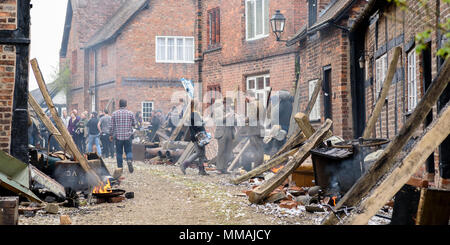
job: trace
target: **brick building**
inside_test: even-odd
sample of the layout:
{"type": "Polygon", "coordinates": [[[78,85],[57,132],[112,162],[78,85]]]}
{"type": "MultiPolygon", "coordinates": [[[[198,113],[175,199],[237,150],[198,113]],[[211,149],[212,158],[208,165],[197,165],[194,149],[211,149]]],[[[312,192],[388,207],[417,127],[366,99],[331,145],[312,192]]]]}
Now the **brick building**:
{"type": "Polygon", "coordinates": [[[276,10],[281,10],[288,20],[285,30],[284,36],[293,36],[299,27],[305,23],[305,14],[306,10],[303,1],[283,0],[276,1],[270,0],[202,0],[198,7],[200,27],[198,35],[200,46],[199,53],[200,79],[203,85],[204,104],[211,104],[216,96],[225,96],[228,91],[234,91],[238,89],[242,92],[253,91],[263,97],[271,87],[274,92],[281,90],[287,90],[293,95],[297,79],[296,72],[296,62],[298,58],[298,51],[296,46],[287,47],[284,42],[277,42],[270,28],[270,19],[276,10]]]}
{"type": "Polygon", "coordinates": [[[308,6],[308,21],[303,25],[295,36],[288,41],[287,45],[299,45],[300,66],[299,81],[297,86],[300,96],[299,104],[294,111],[302,111],[306,106],[317,82],[321,78],[323,82],[321,91],[314,107],[310,115],[310,119],[313,125],[317,126],[327,118],[333,119],[333,131],[335,135],[341,136],[345,139],[351,139],[358,135],[360,130],[354,127],[354,122],[360,120],[352,115],[352,106],[357,105],[352,98],[350,71],[352,65],[350,61],[350,29],[353,23],[352,19],[356,18],[367,1],[360,1],[338,0],[333,1],[327,0],[309,0],[305,1],[308,6]]]}
{"type": "MultiPolygon", "coordinates": [[[[430,37],[426,42],[427,48],[419,53],[414,50],[417,46],[415,35],[428,29],[427,23],[431,23],[427,20],[425,8],[420,6],[418,1],[408,1],[413,12],[404,11],[396,5],[383,0],[372,0],[359,18],[355,20],[356,24],[353,29],[354,37],[353,56],[352,63],[358,64],[358,58],[364,61],[364,67],[355,67],[355,77],[365,83],[358,83],[359,100],[366,112],[366,120],[373,110],[390,62],[392,58],[393,48],[398,46],[402,48],[402,52],[393,81],[389,89],[387,100],[380,117],[377,122],[373,135],[379,138],[393,138],[397,134],[424,94],[443,63],[443,59],[437,57],[436,53],[445,40],[443,34],[434,30],[431,33],[430,37]]],[[[449,138],[443,143],[438,151],[428,159],[426,164],[428,172],[434,174],[438,162],[449,161],[449,138]]],[[[430,17],[433,21],[437,20],[443,24],[448,20],[450,13],[450,6],[442,1],[429,1],[430,8],[439,15],[430,17]]],[[[439,110],[447,103],[450,92],[448,86],[437,104],[424,122],[424,127],[431,122],[439,110]]],[[[420,172],[418,177],[422,177],[420,172]]]]}
{"type": "Polygon", "coordinates": [[[7,152],[24,162],[28,162],[28,137],[27,133],[28,117],[27,105],[28,99],[28,71],[30,35],[30,0],[5,0],[0,2],[0,150],[7,152]]]}
{"type": "MultiPolygon", "coordinates": [[[[110,6],[110,10],[106,11],[103,6],[108,4],[97,1],[88,1],[88,4],[99,4],[92,6],[88,6],[80,10],[75,10],[72,3],[72,30],[67,30],[68,41],[63,41],[62,50],[67,50],[64,57],[64,51],[61,55],[71,66],[73,79],[69,107],[91,111],[104,109],[112,98],[117,103],[120,98],[128,99],[128,108],[134,112],[143,111],[144,121],[149,119],[149,110],[160,109],[167,113],[174,102],[172,95],[178,91],[184,91],[180,78],[196,80],[195,49],[195,21],[196,5],[195,1],[186,0],[182,1],[144,0],[117,1],[115,6],[110,6]],[[93,11],[98,15],[105,16],[104,23],[89,27],[89,32],[83,35],[83,40],[77,38],[75,24],[85,31],[83,15],[75,16],[76,11],[85,12],[93,11]]],[[[68,6],[68,16],[70,16],[69,10],[71,6],[68,6]]]]}

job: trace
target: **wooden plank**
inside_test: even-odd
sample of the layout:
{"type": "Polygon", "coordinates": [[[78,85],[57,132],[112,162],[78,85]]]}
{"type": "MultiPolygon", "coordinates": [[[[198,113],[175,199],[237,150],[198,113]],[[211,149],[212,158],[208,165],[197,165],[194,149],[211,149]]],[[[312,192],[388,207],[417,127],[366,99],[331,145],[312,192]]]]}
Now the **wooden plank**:
{"type": "Polygon", "coordinates": [[[450,217],[450,190],[444,190],[423,188],[421,191],[421,195],[418,209],[416,221],[416,225],[448,225],[450,217]]]}
{"type": "Polygon", "coordinates": [[[288,161],[289,157],[294,155],[298,150],[299,149],[291,149],[291,150],[275,158],[271,158],[270,160],[263,164],[248,172],[247,173],[236,178],[231,180],[231,183],[236,184],[238,184],[249,179],[253,177],[261,174],[287,161],[288,161]]]}
{"type": "Polygon", "coordinates": [[[375,215],[377,211],[381,209],[410,179],[410,178],[423,164],[428,157],[444,140],[450,134],[450,107],[447,105],[439,116],[439,118],[432,123],[412,148],[408,152],[405,158],[397,162],[394,166],[392,171],[388,171],[382,178],[382,182],[373,187],[371,191],[359,204],[352,215],[344,219],[344,224],[367,224],[368,220],[375,215]]]}
{"type": "MultiPolygon", "coordinates": [[[[433,81],[430,87],[402,128],[399,133],[390,143],[379,158],[357,182],[352,187],[337,204],[336,209],[340,209],[344,206],[350,207],[356,205],[363,197],[367,195],[374,185],[379,182],[386,172],[390,170],[395,162],[396,157],[401,150],[412,136],[413,134],[420,126],[447,86],[449,82],[450,72],[450,59],[447,59],[444,63],[436,78],[433,81]]],[[[328,214],[324,219],[322,224],[327,225],[336,224],[339,220],[333,215],[328,214]]]]}
{"type": "Polygon", "coordinates": [[[42,122],[53,136],[62,149],[66,149],[67,147],[66,142],[59,131],[53,124],[51,121],[43,111],[33,96],[29,93],[28,100],[30,105],[36,113],[42,122]]]}
{"type": "Polygon", "coordinates": [[[36,59],[30,61],[35,77],[44,99],[51,113],[56,125],[70,150],[72,152],[75,159],[80,162],[81,167],[86,171],[86,175],[90,179],[89,183],[93,185],[97,185],[101,184],[101,180],[95,172],[91,168],[88,163],[87,159],[81,154],[64,124],[59,116],[46,87],[45,82],[36,59]]]}
{"type": "Polygon", "coordinates": [[[383,84],[382,90],[371,116],[370,116],[363,134],[363,138],[367,139],[370,138],[378,118],[385,103],[386,99],[388,95],[389,89],[392,83],[393,78],[397,69],[397,65],[401,52],[401,48],[399,47],[395,47],[393,57],[390,64],[388,68],[388,73],[386,78],[383,84]]]}
{"type": "Polygon", "coordinates": [[[266,181],[261,185],[253,190],[249,194],[249,201],[252,203],[260,203],[275,189],[295,170],[310,156],[310,150],[320,144],[324,139],[332,125],[332,121],[328,118],[325,123],[316,131],[294,155],[288,162],[275,176],[270,179],[266,181]]]}
{"type": "Polygon", "coordinates": [[[233,171],[232,170],[235,166],[242,155],[246,150],[250,144],[250,140],[248,139],[247,139],[245,144],[242,149],[238,154],[233,160],[229,167],[228,167],[227,171],[229,172],[233,171]]]}
{"type": "Polygon", "coordinates": [[[194,150],[195,146],[194,148],[194,143],[192,142],[190,142],[178,160],[177,159],[176,165],[181,164],[189,157],[194,150]]]}

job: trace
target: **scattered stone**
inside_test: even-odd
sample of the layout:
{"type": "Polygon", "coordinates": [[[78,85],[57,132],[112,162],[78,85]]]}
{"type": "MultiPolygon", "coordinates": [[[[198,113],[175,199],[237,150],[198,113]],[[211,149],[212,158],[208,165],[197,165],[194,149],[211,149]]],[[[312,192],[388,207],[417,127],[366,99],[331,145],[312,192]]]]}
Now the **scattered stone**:
{"type": "Polygon", "coordinates": [[[50,203],[46,205],[45,208],[46,213],[55,214],[57,214],[59,210],[59,206],[55,204],[50,203]]]}
{"type": "Polygon", "coordinates": [[[296,201],[302,205],[305,205],[303,206],[309,205],[312,198],[313,197],[311,197],[308,195],[302,195],[297,197],[296,196],[296,201]]]}
{"type": "Polygon", "coordinates": [[[128,199],[133,199],[134,197],[134,192],[127,192],[126,194],[125,192],[125,197],[128,199]]]}
{"type": "Polygon", "coordinates": [[[298,203],[294,201],[281,201],[279,206],[282,208],[292,209],[297,207],[298,205],[298,203]]]}
{"type": "Polygon", "coordinates": [[[314,186],[310,188],[309,187],[308,194],[310,196],[314,196],[318,195],[321,189],[321,187],[319,186],[314,186]]]}

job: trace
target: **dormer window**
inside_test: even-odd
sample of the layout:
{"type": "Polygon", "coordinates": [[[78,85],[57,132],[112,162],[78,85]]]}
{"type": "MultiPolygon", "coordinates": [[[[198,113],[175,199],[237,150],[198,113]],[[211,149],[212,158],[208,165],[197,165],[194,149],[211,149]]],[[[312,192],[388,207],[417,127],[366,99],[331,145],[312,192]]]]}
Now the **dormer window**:
{"type": "Polygon", "coordinates": [[[308,0],[308,5],[309,9],[308,12],[308,22],[309,26],[311,26],[316,23],[317,19],[317,0],[308,0]]]}

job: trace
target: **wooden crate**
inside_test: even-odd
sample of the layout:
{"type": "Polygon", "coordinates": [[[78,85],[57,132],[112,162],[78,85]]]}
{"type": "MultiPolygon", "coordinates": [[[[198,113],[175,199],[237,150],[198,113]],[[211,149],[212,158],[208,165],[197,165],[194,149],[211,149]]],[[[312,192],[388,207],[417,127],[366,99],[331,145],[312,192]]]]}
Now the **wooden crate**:
{"type": "Polygon", "coordinates": [[[295,181],[297,187],[308,187],[315,186],[314,179],[314,173],[312,163],[309,161],[305,161],[303,164],[292,173],[292,180],[295,181]]]}
{"type": "Polygon", "coordinates": [[[19,198],[17,197],[0,197],[0,225],[18,225],[18,217],[19,215],[18,210],[19,198]]]}

